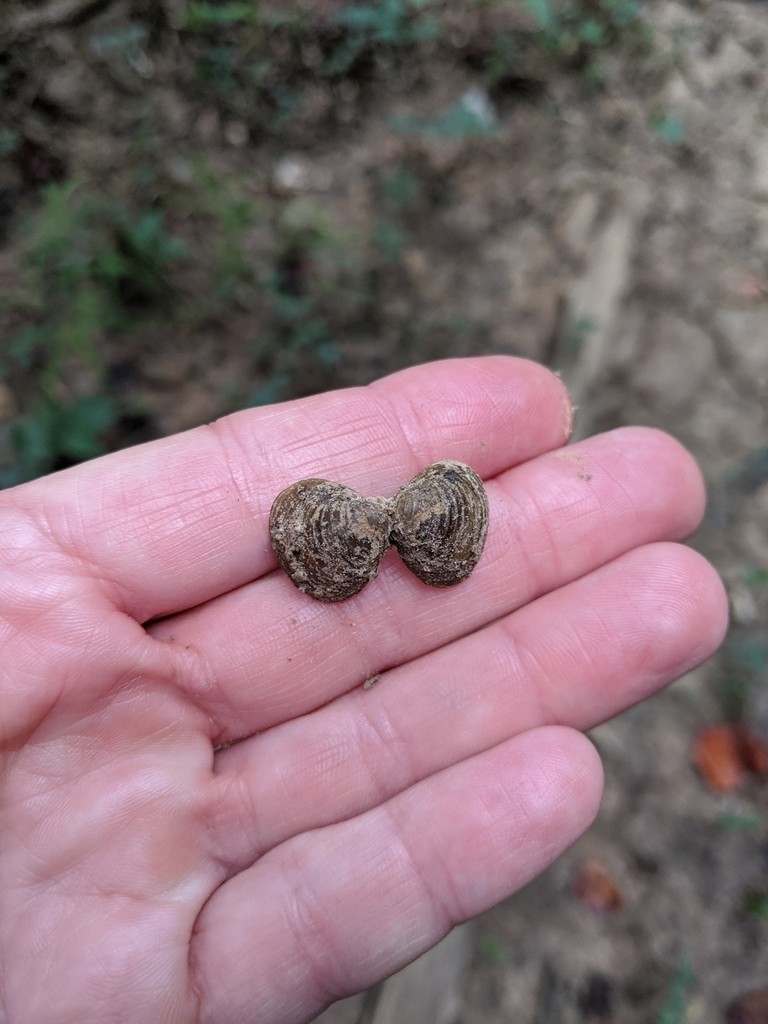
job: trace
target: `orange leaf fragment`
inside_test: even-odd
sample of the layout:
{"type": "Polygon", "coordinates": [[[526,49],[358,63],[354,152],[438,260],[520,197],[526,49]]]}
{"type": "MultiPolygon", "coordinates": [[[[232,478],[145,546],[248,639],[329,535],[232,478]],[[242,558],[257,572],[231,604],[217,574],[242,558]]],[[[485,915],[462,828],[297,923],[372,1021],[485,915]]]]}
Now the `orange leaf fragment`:
{"type": "Polygon", "coordinates": [[[726,1018],[727,1024],[768,1024],[768,988],[746,994],[734,1001],[728,1008],[726,1012],[726,1018]]]}
{"type": "Polygon", "coordinates": [[[618,884],[605,866],[599,861],[593,859],[582,862],[575,880],[575,892],[578,899],[591,910],[597,913],[613,912],[622,906],[622,896],[618,884]]]}
{"type": "Polygon", "coordinates": [[[694,743],[693,760],[700,773],[712,789],[723,792],[735,790],[743,783],[749,774],[759,775],[768,772],[768,746],[761,738],[740,723],[711,726],[701,730],[694,743]]]}

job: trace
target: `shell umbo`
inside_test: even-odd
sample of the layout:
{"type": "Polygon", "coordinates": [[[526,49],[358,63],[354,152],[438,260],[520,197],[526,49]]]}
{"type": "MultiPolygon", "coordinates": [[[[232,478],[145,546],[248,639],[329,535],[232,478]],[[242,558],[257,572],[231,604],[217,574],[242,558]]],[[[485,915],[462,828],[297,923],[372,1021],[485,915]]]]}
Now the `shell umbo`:
{"type": "Polygon", "coordinates": [[[453,461],[442,461],[425,469],[399,490],[394,499],[394,522],[391,538],[405,564],[423,583],[438,587],[452,586],[462,581],[472,572],[483,550],[488,528],[489,509],[486,493],[481,479],[466,465],[453,461]]]}

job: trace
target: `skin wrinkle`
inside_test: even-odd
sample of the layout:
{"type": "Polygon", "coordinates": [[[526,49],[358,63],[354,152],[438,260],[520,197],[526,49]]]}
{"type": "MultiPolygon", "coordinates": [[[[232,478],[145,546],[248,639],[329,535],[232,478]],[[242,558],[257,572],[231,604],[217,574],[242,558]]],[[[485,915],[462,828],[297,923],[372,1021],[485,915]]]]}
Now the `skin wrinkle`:
{"type": "Polygon", "coordinates": [[[308,886],[308,874],[292,855],[292,851],[289,846],[282,849],[282,880],[289,893],[283,903],[284,919],[295,942],[296,949],[300,954],[304,974],[309,974],[315,994],[314,1001],[326,1005],[347,994],[349,984],[337,976],[331,966],[345,961],[335,937],[335,928],[325,925],[326,919],[329,923],[335,920],[334,915],[324,915],[322,909],[322,899],[308,886]],[[322,934],[324,940],[317,942],[318,933],[322,934]],[[314,941],[307,941],[311,936],[314,941]]]}
{"type": "MultiPolygon", "coordinates": [[[[599,628],[590,632],[588,636],[581,632],[577,638],[583,650],[584,656],[593,662],[597,659],[607,643],[618,644],[623,662],[637,665],[636,674],[645,679],[647,665],[654,660],[654,648],[658,640],[653,631],[647,627],[641,615],[640,603],[630,594],[629,601],[635,614],[628,621],[628,627],[619,634],[611,630],[608,619],[595,604],[591,609],[592,618],[599,628]]],[[[627,600],[623,594],[616,600],[627,600]]],[[[578,660],[578,652],[573,660],[578,660]]]]}
{"type": "MultiPolygon", "coordinates": [[[[245,468],[251,465],[253,456],[244,446],[239,432],[233,430],[231,421],[226,417],[204,427],[215,442],[235,493],[236,499],[247,522],[261,522],[268,514],[266,503],[258,487],[253,487],[253,481],[248,480],[245,468]],[[233,458],[228,444],[233,446],[240,458],[233,458]]],[[[260,450],[261,460],[265,455],[265,445],[260,450]]]]}
{"type": "MultiPolygon", "coordinates": [[[[515,559],[522,559],[523,567],[517,570],[518,574],[526,583],[525,600],[531,600],[543,592],[542,573],[539,565],[543,560],[545,576],[561,575],[562,568],[555,526],[549,526],[547,510],[531,488],[526,488],[524,493],[528,507],[517,516],[513,510],[524,508],[517,492],[505,498],[512,510],[507,518],[509,523],[515,524],[519,521],[525,524],[526,529],[531,523],[535,524],[535,534],[543,538],[544,544],[538,544],[534,550],[528,540],[524,542],[520,533],[513,527],[518,534],[517,543],[514,547],[515,559]],[[532,505],[533,513],[529,512],[532,505]]],[[[515,608],[522,599],[518,596],[515,608]]],[[[508,544],[507,551],[513,546],[508,544]]]]}
{"type": "MultiPolygon", "coordinates": [[[[665,561],[663,574],[659,564],[649,564],[646,580],[641,578],[632,595],[634,599],[632,623],[641,623],[644,633],[643,649],[647,653],[646,662],[652,662],[655,649],[669,647],[686,629],[687,623],[698,616],[699,604],[698,595],[680,588],[677,580],[686,574],[687,564],[694,553],[687,548],[676,545],[659,543],[654,548],[668,549],[669,555],[675,557],[677,564],[673,565],[669,559],[665,561]],[[671,602],[668,595],[675,595],[677,599],[671,602]],[[652,601],[647,600],[650,594],[654,594],[652,601]]],[[[695,664],[700,658],[699,652],[709,648],[703,644],[697,645],[689,656],[690,663],[695,664]]],[[[657,670],[651,678],[660,678],[657,670]]]]}
{"type": "Polygon", "coordinates": [[[230,713],[236,709],[231,708],[224,689],[204,647],[193,643],[178,644],[172,638],[167,640],[158,640],[151,638],[153,645],[157,645],[167,655],[170,667],[168,683],[173,686],[180,697],[189,697],[193,702],[196,709],[205,719],[207,723],[206,733],[212,744],[220,743],[228,728],[216,714],[217,708],[229,708],[230,713]]]}
{"type": "MultiPolygon", "coordinates": [[[[483,372],[481,369],[477,374],[478,387],[484,381],[491,385],[485,388],[479,387],[482,391],[484,399],[493,409],[494,416],[488,419],[497,418],[501,420],[507,417],[506,407],[502,405],[501,397],[498,392],[497,381],[493,374],[483,372]]],[[[508,393],[506,390],[503,396],[508,405],[508,393]]],[[[472,425],[474,420],[470,419],[468,425],[472,425]]]]}
{"type": "MultiPolygon", "coordinates": [[[[375,401],[379,413],[383,413],[388,426],[387,435],[391,436],[392,432],[401,439],[408,456],[406,479],[411,479],[422,467],[420,463],[422,457],[426,457],[428,462],[435,461],[432,438],[435,433],[442,435],[442,422],[422,416],[422,410],[428,406],[422,393],[420,401],[415,401],[410,389],[402,389],[399,397],[394,397],[390,389],[382,387],[380,382],[375,382],[367,389],[375,401]],[[419,437],[423,438],[426,452],[420,452],[419,437]]],[[[443,407],[453,408],[446,388],[443,407]]],[[[455,383],[450,386],[455,389],[455,383]]]]}
{"type": "Polygon", "coordinates": [[[246,773],[223,773],[219,770],[215,775],[209,788],[209,800],[210,814],[206,827],[207,847],[220,874],[216,887],[235,875],[241,869],[241,865],[253,865],[259,858],[266,844],[259,832],[261,817],[257,810],[258,791],[246,773]],[[235,841],[239,849],[249,849],[248,857],[235,858],[225,847],[224,836],[236,834],[242,838],[235,841]]]}
{"type": "MultiPolygon", "coordinates": [[[[346,413],[344,432],[331,438],[319,434],[312,415],[302,412],[298,418],[303,426],[292,425],[290,433],[283,429],[280,465],[266,460],[273,472],[265,478],[272,481],[276,493],[285,486],[304,476],[329,477],[349,476],[343,482],[349,486],[362,485],[363,477],[359,475],[361,467],[369,473],[371,466],[391,465],[394,448],[391,443],[392,427],[390,419],[396,423],[397,417],[389,404],[381,407],[386,409],[386,425],[382,424],[380,415],[372,410],[372,393],[364,388],[343,391],[343,398],[334,402],[334,408],[346,413]],[[351,400],[358,408],[349,410],[351,400]],[[301,458],[284,457],[301,453],[301,458]],[[334,443],[329,448],[329,440],[334,443]]],[[[265,508],[261,511],[266,515],[269,509],[265,508]]]]}
{"type": "MultiPolygon", "coordinates": [[[[700,523],[704,506],[704,485],[699,469],[688,454],[677,441],[657,429],[650,427],[623,427],[611,432],[607,437],[607,451],[610,457],[604,460],[603,471],[614,486],[628,500],[629,514],[638,512],[640,508],[637,500],[615,470],[609,468],[613,463],[618,468],[622,463],[631,468],[632,472],[623,474],[624,479],[640,476],[650,477],[651,471],[657,479],[662,467],[668,472],[667,466],[673,467],[676,486],[682,490],[690,490],[693,484],[698,492],[697,501],[679,502],[677,507],[686,514],[678,521],[670,539],[687,537],[700,523]],[[646,452],[650,438],[654,440],[656,458],[652,467],[648,463],[646,452]],[[636,440],[634,448],[626,442],[628,437],[636,440]]],[[[642,492],[642,514],[652,518],[660,510],[652,503],[655,498],[663,499],[664,487],[647,487],[642,492]]],[[[614,505],[605,505],[606,516],[614,517],[614,505]]]]}
{"type": "MultiPolygon", "coordinates": [[[[377,625],[377,631],[368,631],[366,624],[372,620],[370,615],[365,616],[366,626],[358,632],[364,656],[361,666],[362,672],[360,683],[374,675],[398,666],[410,658],[405,630],[405,624],[398,613],[398,607],[401,600],[400,594],[404,582],[421,590],[426,589],[404,567],[395,552],[390,550],[385,557],[389,565],[383,563],[384,572],[376,579],[377,589],[371,600],[375,602],[374,614],[377,625]],[[386,657],[374,652],[383,634],[387,637],[387,649],[386,657]]],[[[421,632],[422,639],[426,636],[421,632]]]]}
{"type": "Polygon", "coordinates": [[[462,906],[456,891],[454,874],[446,867],[440,847],[432,845],[430,849],[430,862],[426,869],[421,866],[406,836],[408,829],[404,824],[410,795],[407,790],[404,795],[405,799],[387,801],[370,813],[382,815],[389,826],[388,830],[401,854],[398,858],[399,863],[407,863],[412,878],[421,894],[413,902],[430,907],[431,919],[430,929],[442,939],[462,918],[451,910],[450,903],[455,908],[462,906]],[[448,900],[439,895],[441,885],[432,883],[430,875],[438,875],[437,867],[442,875],[442,887],[449,895],[448,900]]]}
{"type": "MultiPolygon", "coordinates": [[[[486,370],[482,362],[473,366],[473,372],[466,383],[458,387],[451,381],[452,392],[442,389],[439,408],[450,410],[450,417],[440,421],[441,427],[445,421],[450,425],[455,425],[455,408],[464,404],[469,408],[473,407],[472,397],[480,394],[484,406],[492,405],[494,412],[506,409],[501,419],[514,421],[515,416],[522,413],[521,405],[527,409],[529,405],[528,398],[533,390],[531,378],[538,376],[541,371],[535,364],[525,364],[523,379],[516,386],[510,385],[502,389],[498,385],[498,378],[486,370]],[[498,396],[503,396],[506,402],[503,408],[498,396]],[[482,387],[482,382],[489,382],[490,386],[482,387]],[[452,394],[458,395],[454,400],[452,394]]],[[[434,423],[425,423],[424,437],[427,443],[427,463],[445,457],[444,446],[439,453],[429,442],[435,432],[434,423]]],[[[423,392],[411,397],[412,388],[408,388],[408,396],[414,424],[418,427],[421,421],[421,409],[424,403],[423,392]]],[[[552,385],[554,378],[547,370],[547,384],[552,385]]],[[[440,390],[442,381],[434,384],[435,390],[440,390]]],[[[415,435],[406,430],[406,440],[415,435]]],[[[414,452],[418,449],[412,443],[409,448],[414,452]]],[[[473,418],[474,432],[477,432],[477,424],[473,418]]],[[[495,472],[482,475],[494,476],[495,472]]],[[[492,417],[486,414],[490,423],[492,417]]]]}
{"type": "Polygon", "coordinates": [[[384,801],[413,783],[419,776],[412,762],[407,745],[383,704],[379,704],[375,709],[370,706],[371,702],[361,699],[365,696],[363,692],[352,710],[352,724],[356,738],[355,751],[357,763],[364,766],[373,796],[366,801],[372,806],[384,801]]]}
{"type": "Polygon", "coordinates": [[[370,420],[370,409],[361,412],[360,420],[351,420],[346,424],[344,434],[338,437],[347,439],[347,443],[339,446],[333,460],[318,461],[316,448],[317,444],[316,436],[301,442],[308,455],[296,465],[291,467],[292,478],[286,477],[286,483],[294,483],[294,478],[310,477],[329,478],[354,487],[354,482],[367,493],[372,488],[364,483],[365,476],[360,473],[371,466],[390,461],[392,454],[386,442],[386,436],[380,436],[371,429],[374,425],[370,420]]]}
{"type": "MultiPolygon", "coordinates": [[[[429,440],[435,431],[435,424],[425,420],[422,433],[421,412],[417,408],[417,404],[408,396],[405,416],[399,402],[390,395],[378,393],[375,384],[368,388],[376,404],[378,415],[383,414],[387,426],[387,437],[396,436],[400,438],[408,457],[404,483],[421,469],[418,443],[413,440],[421,436],[429,440]]],[[[427,459],[431,462],[434,449],[429,443],[427,459]]],[[[393,450],[401,450],[393,445],[393,450]]]]}
{"type": "MultiPolygon", "coordinates": [[[[182,489],[177,487],[172,494],[161,493],[159,501],[146,502],[145,493],[152,481],[141,481],[138,497],[125,490],[119,503],[141,511],[138,519],[133,511],[128,520],[132,527],[130,537],[121,539],[121,548],[137,545],[147,550],[149,545],[169,551],[183,548],[188,564],[194,564],[196,551],[189,549],[189,537],[197,544],[201,540],[199,527],[210,520],[216,522],[223,514],[235,524],[243,525],[249,521],[242,511],[235,517],[230,512],[242,508],[243,502],[232,505],[230,480],[214,478],[207,472],[182,489]],[[162,525],[161,535],[156,538],[155,526],[162,525]]],[[[168,609],[154,607],[138,613],[138,609],[145,600],[145,596],[136,597],[128,580],[119,585],[128,594],[124,599],[134,616],[150,618],[166,613],[168,609]]],[[[222,551],[226,551],[226,545],[215,536],[206,540],[206,551],[213,545],[222,544],[222,551]]],[[[84,535],[75,542],[87,550],[88,542],[84,535]]],[[[114,571],[108,561],[101,569],[114,571]]],[[[125,529],[120,519],[117,525],[118,530],[125,529]]],[[[140,590],[146,583],[139,578],[140,590]]],[[[213,460],[206,460],[206,467],[213,464],[213,460]]]]}
{"type": "Polygon", "coordinates": [[[560,719],[556,711],[545,698],[545,689],[542,685],[529,686],[531,680],[546,680],[547,676],[530,649],[530,645],[523,645],[520,641],[516,618],[512,615],[499,620],[489,629],[499,629],[505,640],[499,647],[505,654],[509,668],[507,678],[512,679],[515,692],[526,691],[528,701],[533,704],[533,712],[528,712],[522,729],[534,724],[538,726],[552,724],[560,719]]]}

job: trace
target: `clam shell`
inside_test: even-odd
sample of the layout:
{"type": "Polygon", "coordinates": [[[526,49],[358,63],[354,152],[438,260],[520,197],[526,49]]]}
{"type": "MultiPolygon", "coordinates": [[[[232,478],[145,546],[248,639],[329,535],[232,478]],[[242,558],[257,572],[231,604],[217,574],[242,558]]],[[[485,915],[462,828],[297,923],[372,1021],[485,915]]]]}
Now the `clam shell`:
{"type": "Polygon", "coordinates": [[[380,560],[389,546],[392,526],[392,503],[385,498],[365,498],[349,487],[327,480],[311,478],[299,481],[280,492],[272,507],[269,526],[272,545],[279,563],[299,590],[320,601],[333,602],[344,600],[359,592],[377,573],[380,560]]]}
{"type": "Polygon", "coordinates": [[[474,568],[483,550],[488,528],[489,510],[487,497],[481,478],[468,466],[459,462],[447,460],[435,464],[422,471],[398,491],[394,499],[394,524],[391,537],[407,567],[424,583],[438,587],[452,586],[467,578],[474,568]]]}

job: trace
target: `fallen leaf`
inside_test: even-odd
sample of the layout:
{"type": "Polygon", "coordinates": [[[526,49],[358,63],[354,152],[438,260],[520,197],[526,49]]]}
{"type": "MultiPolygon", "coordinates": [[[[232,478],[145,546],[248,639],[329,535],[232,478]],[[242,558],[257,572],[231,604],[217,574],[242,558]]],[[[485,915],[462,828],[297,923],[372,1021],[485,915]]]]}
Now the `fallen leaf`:
{"type": "Polygon", "coordinates": [[[587,860],[582,863],[578,871],[575,882],[575,893],[579,900],[592,911],[599,913],[613,912],[622,906],[622,896],[618,885],[609,871],[603,864],[596,860],[587,860]]]}
{"type": "Polygon", "coordinates": [[[763,989],[742,996],[729,1005],[726,1011],[726,1024],[768,1024],[768,989],[763,989]]]}
{"type": "Polygon", "coordinates": [[[697,737],[694,745],[693,760],[700,773],[712,789],[723,792],[736,790],[750,774],[760,775],[768,772],[768,746],[761,738],[740,723],[711,726],[702,730],[697,737]]]}

